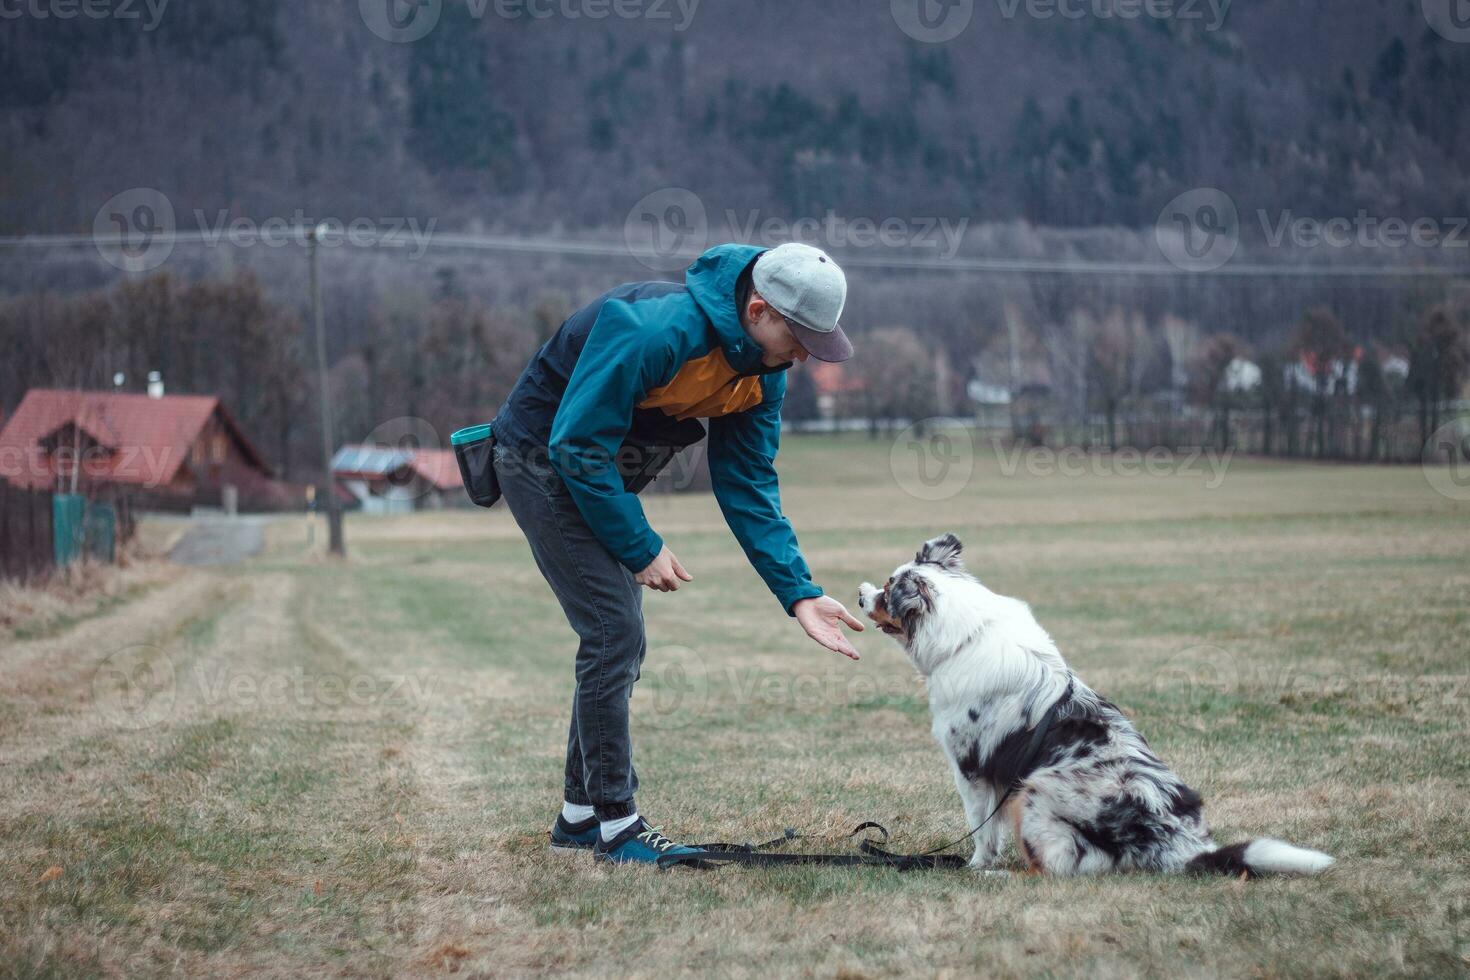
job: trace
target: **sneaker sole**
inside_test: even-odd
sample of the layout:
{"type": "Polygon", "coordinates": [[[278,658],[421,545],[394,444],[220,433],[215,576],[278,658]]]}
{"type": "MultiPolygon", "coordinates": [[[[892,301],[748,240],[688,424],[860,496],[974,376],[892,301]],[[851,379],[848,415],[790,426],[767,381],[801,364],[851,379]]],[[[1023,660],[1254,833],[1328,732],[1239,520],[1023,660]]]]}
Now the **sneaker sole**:
{"type": "Polygon", "coordinates": [[[555,843],[550,843],[547,848],[552,852],[563,855],[570,855],[586,853],[591,854],[592,848],[587,846],[567,845],[555,843]]]}

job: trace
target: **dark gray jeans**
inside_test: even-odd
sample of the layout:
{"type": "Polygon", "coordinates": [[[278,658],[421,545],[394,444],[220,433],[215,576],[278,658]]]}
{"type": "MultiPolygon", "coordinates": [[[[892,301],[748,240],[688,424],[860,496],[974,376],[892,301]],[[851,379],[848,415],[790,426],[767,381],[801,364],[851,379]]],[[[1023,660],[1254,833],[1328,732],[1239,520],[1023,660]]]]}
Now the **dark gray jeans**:
{"type": "Polygon", "coordinates": [[[565,765],[565,800],[594,807],[599,820],[612,820],[632,814],[638,782],[633,766],[629,721],[629,701],[647,649],[641,607],[641,587],[591,532],[563,483],[542,456],[530,460],[497,445],[493,460],[504,500],[527,539],[536,562],[580,639],[575,666],[576,681],[565,765]]]}

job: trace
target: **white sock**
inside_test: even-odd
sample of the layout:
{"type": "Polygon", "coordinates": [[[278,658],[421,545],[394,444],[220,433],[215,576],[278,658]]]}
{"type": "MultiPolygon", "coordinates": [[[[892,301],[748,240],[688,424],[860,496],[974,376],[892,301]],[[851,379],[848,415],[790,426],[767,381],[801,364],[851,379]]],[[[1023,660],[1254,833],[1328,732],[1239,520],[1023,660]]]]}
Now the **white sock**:
{"type": "Polygon", "coordinates": [[[600,825],[600,836],[604,842],[610,841],[627,828],[634,825],[640,818],[636,812],[626,817],[608,821],[602,821],[600,825]]]}
{"type": "Polygon", "coordinates": [[[590,805],[581,805],[563,801],[562,816],[568,823],[580,823],[594,816],[594,808],[590,805]]]}

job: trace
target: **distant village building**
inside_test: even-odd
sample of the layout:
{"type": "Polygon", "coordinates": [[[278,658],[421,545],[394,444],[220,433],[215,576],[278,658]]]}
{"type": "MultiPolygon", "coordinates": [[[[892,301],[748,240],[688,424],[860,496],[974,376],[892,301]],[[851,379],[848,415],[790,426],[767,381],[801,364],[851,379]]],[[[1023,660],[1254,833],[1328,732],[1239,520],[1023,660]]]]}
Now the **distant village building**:
{"type": "Polygon", "coordinates": [[[1242,358],[1234,358],[1225,370],[1221,385],[1225,390],[1234,393],[1242,393],[1251,391],[1258,387],[1262,380],[1262,372],[1259,366],[1253,362],[1242,358]]]}
{"type": "Polygon", "coordinates": [[[365,513],[378,514],[406,513],[424,509],[437,509],[468,504],[453,450],[409,450],[374,446],[346,445],[339,449],[332,459],[333,475],[338,484],[365,513]]]}
{"type": "Polygon", "coordinates": [[[282,509],[301,506],[301,491],[274,479],[272,470],[216,396],[199,395],[159,395],[32,388],[0,431],[0,477],[22,488],[89,495],[128,493],[135,507],[184,511],[196,506],[216,507],[235,502],[243,509],[282,509]]]}
{"type": "Polygon", "coordinates": [[[835,419],[838,414],[840,396],[857,393],[863,390],[863,380],[850,374],[845,364],[821,362],[813,360],[803,365],[801,369],[810,372],[817,394],[817,405],[820,418],[827,420],[835,419]]]}

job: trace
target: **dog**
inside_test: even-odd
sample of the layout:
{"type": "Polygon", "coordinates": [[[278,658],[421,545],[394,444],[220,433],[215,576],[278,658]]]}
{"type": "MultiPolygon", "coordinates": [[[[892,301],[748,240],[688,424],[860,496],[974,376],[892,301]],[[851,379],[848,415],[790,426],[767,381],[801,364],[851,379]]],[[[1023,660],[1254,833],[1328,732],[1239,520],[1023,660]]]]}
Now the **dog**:
{"type": "Polygon", "coordinates": [[[1334,863],[1327,854],[1266,838],[1217,847],[1202,815],[1202,797],[1165,766],[1121,711],[1077,678],[1026,603],[991,592],[964,568],[960,540],[950,534],[926,542],[912,561],[897,568],[882,589],[864,582],[859,590],[859,606],[880,629],[902,645],[914,667],[927,679],[934,735],[948,757],[975,843],[970,867],[989,870],[998,860],[1008,830],[1013,832],[1028,871],[1067,876],[1119,871],[1214,873],[1242,876],[1321,873],[1334,863]]]}

